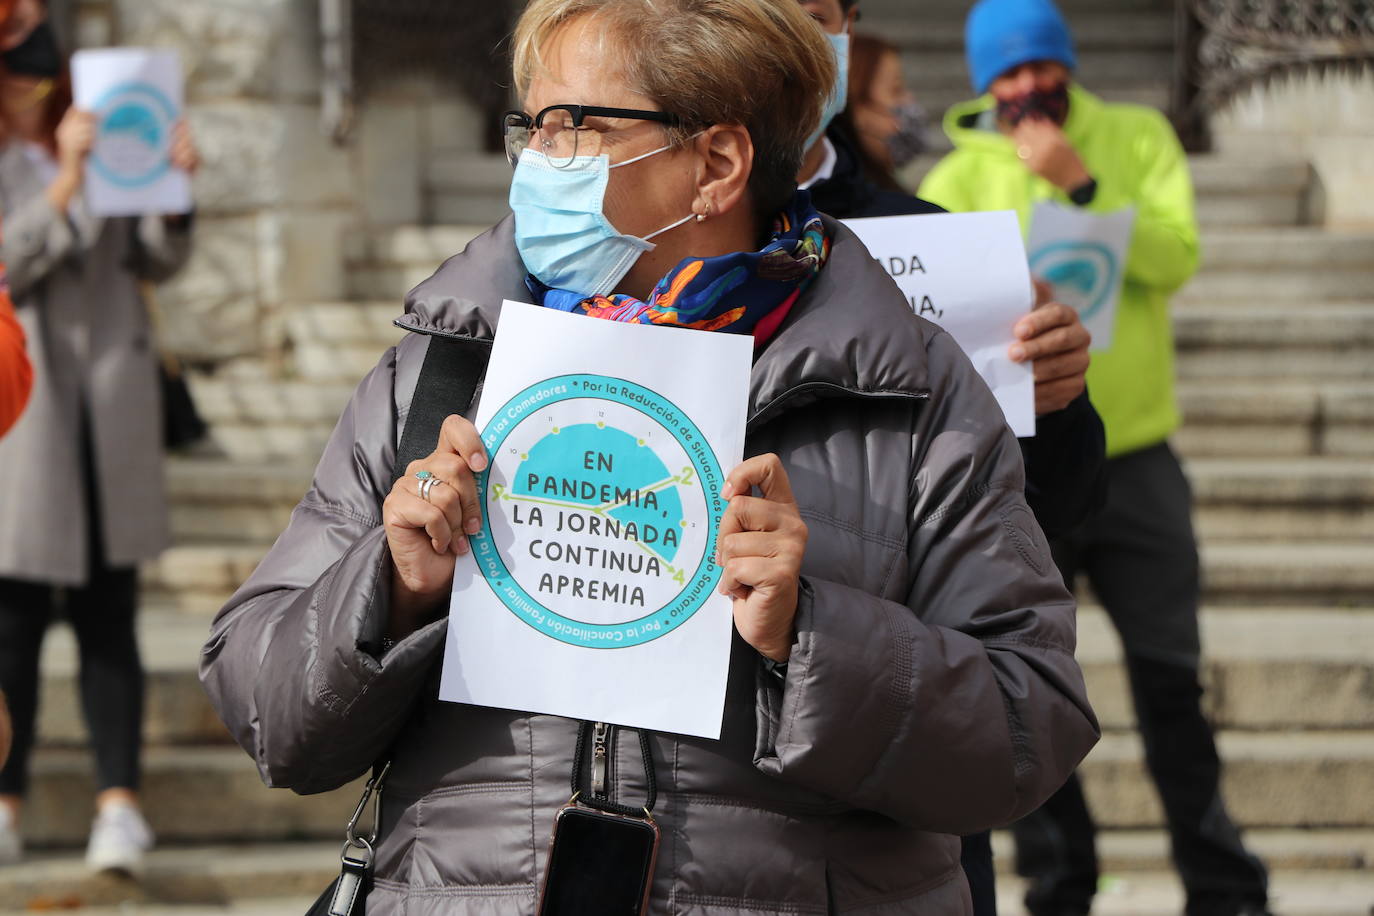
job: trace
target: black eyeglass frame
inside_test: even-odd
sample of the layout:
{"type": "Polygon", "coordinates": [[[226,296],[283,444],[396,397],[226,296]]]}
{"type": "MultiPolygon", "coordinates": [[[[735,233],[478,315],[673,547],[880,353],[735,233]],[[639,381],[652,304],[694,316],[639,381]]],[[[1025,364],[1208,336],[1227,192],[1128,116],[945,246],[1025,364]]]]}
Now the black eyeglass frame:
{"type": "MultiPolygon", "coordinates": [[[[574,104],[555,104],[544,108],[533,117],[518,109],[506,110],[501,117],[503,140],[509,127],[513,126],[511,118],[518,118],[517,124],[522,122],[525,130],[536,131],[542,128],[542,122],[547,114],[554,111],[566,111],[571,117],[574,131],[581,128],[586,117],[608,117],[657,122],[670,127],[678,127],[683,123],[680,117],[669,112],[574,104]]],[[[518,163],[518,156],[512,158],[508,144],[506,148],[508,160],[513,167],[518,163]]]]}

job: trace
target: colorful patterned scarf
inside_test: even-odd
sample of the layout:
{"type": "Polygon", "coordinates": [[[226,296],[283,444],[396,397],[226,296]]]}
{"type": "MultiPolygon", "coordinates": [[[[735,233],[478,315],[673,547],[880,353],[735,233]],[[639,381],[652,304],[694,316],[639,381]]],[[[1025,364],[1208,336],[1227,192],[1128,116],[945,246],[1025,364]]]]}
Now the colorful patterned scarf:
{"type": "Polygon", "coordinates": [[[646,302],[624,294],[588,297],[573,291],[548,288],[531,276],[526,281],[537,303],[550,308],[624,322],[665,325],[741,334],[753,333],[758,346],[770,339],[829,256],[831,241],[825,234],[819,212],[812,206],[808,192],[799,190],[775,220],[770,241],[758,252],[740,252],[708,258],[686,258],[657,283],[646,302]]]}

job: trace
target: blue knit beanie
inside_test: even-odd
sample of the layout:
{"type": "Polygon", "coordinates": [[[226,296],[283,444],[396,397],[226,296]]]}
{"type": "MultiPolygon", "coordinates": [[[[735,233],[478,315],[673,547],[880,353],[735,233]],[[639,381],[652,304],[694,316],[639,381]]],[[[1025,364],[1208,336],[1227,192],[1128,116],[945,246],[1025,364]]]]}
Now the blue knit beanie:
{"type": "Polygon", "coordinates": [[[1036,60],[1054,60],[1073,70],[1077,66],[1073,43],[1066,22],[1051,0],[979,0],[969,13],[965,30],[965,43],[967,62],[975,92],[982,94],[999,75],[1019,65],[1036,60]]]}

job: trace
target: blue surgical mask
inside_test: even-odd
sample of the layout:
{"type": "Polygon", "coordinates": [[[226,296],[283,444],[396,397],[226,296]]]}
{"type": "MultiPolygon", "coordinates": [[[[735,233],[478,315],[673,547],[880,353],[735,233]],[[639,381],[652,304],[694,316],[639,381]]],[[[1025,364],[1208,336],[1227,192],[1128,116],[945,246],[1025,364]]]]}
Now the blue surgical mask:
{"type": "Polygon", "coordinates": [[[831,45],[836,57],[837,67],[836,83],[831,94],[827,99],[819,125],[807,139],[804,145],[803,150],[811,148],[838,114],[845,108],[847,99],[850,43],[850,36],[847,30],[839,34],[824,33],[831,45]]]}
{"type": "Polygon", "coordinates": [[[611,166],[607,155],[574,158],[565,166],[554,166],[544,154],[529,148],[522,151],[510,190],[509,203],[515,216],[515,243],[526,269],[545,286],[591,296],[610,294],[642,254],[656,247],[649,240],[694,218],[691,214],[642,238],[622,234],[612,226],[602,210],[611,169],[629,165],[672,148],[666,146],[611,166]]]}

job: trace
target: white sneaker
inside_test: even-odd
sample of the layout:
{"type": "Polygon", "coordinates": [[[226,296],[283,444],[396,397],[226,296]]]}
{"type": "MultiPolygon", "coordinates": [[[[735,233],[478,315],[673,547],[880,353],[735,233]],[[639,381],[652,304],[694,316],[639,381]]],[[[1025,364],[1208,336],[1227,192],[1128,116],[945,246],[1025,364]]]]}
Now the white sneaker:
{"type": "Polygon", "coordinates": [[[127,802],[117,802],[104,805],[94,820],[86,856],[87,866],[94,871],[117,870],[136,876],[141,872],[145,853],[153,847],[154,839],[152,831],[138,808],[127,802]]]}
{"type": "Polygon", "coordinates": [[[12,813],[8,806],[0,804],[0,866],[8,865],[17,863],[22,858],[22,843],[18,828],[12,813]]]}

